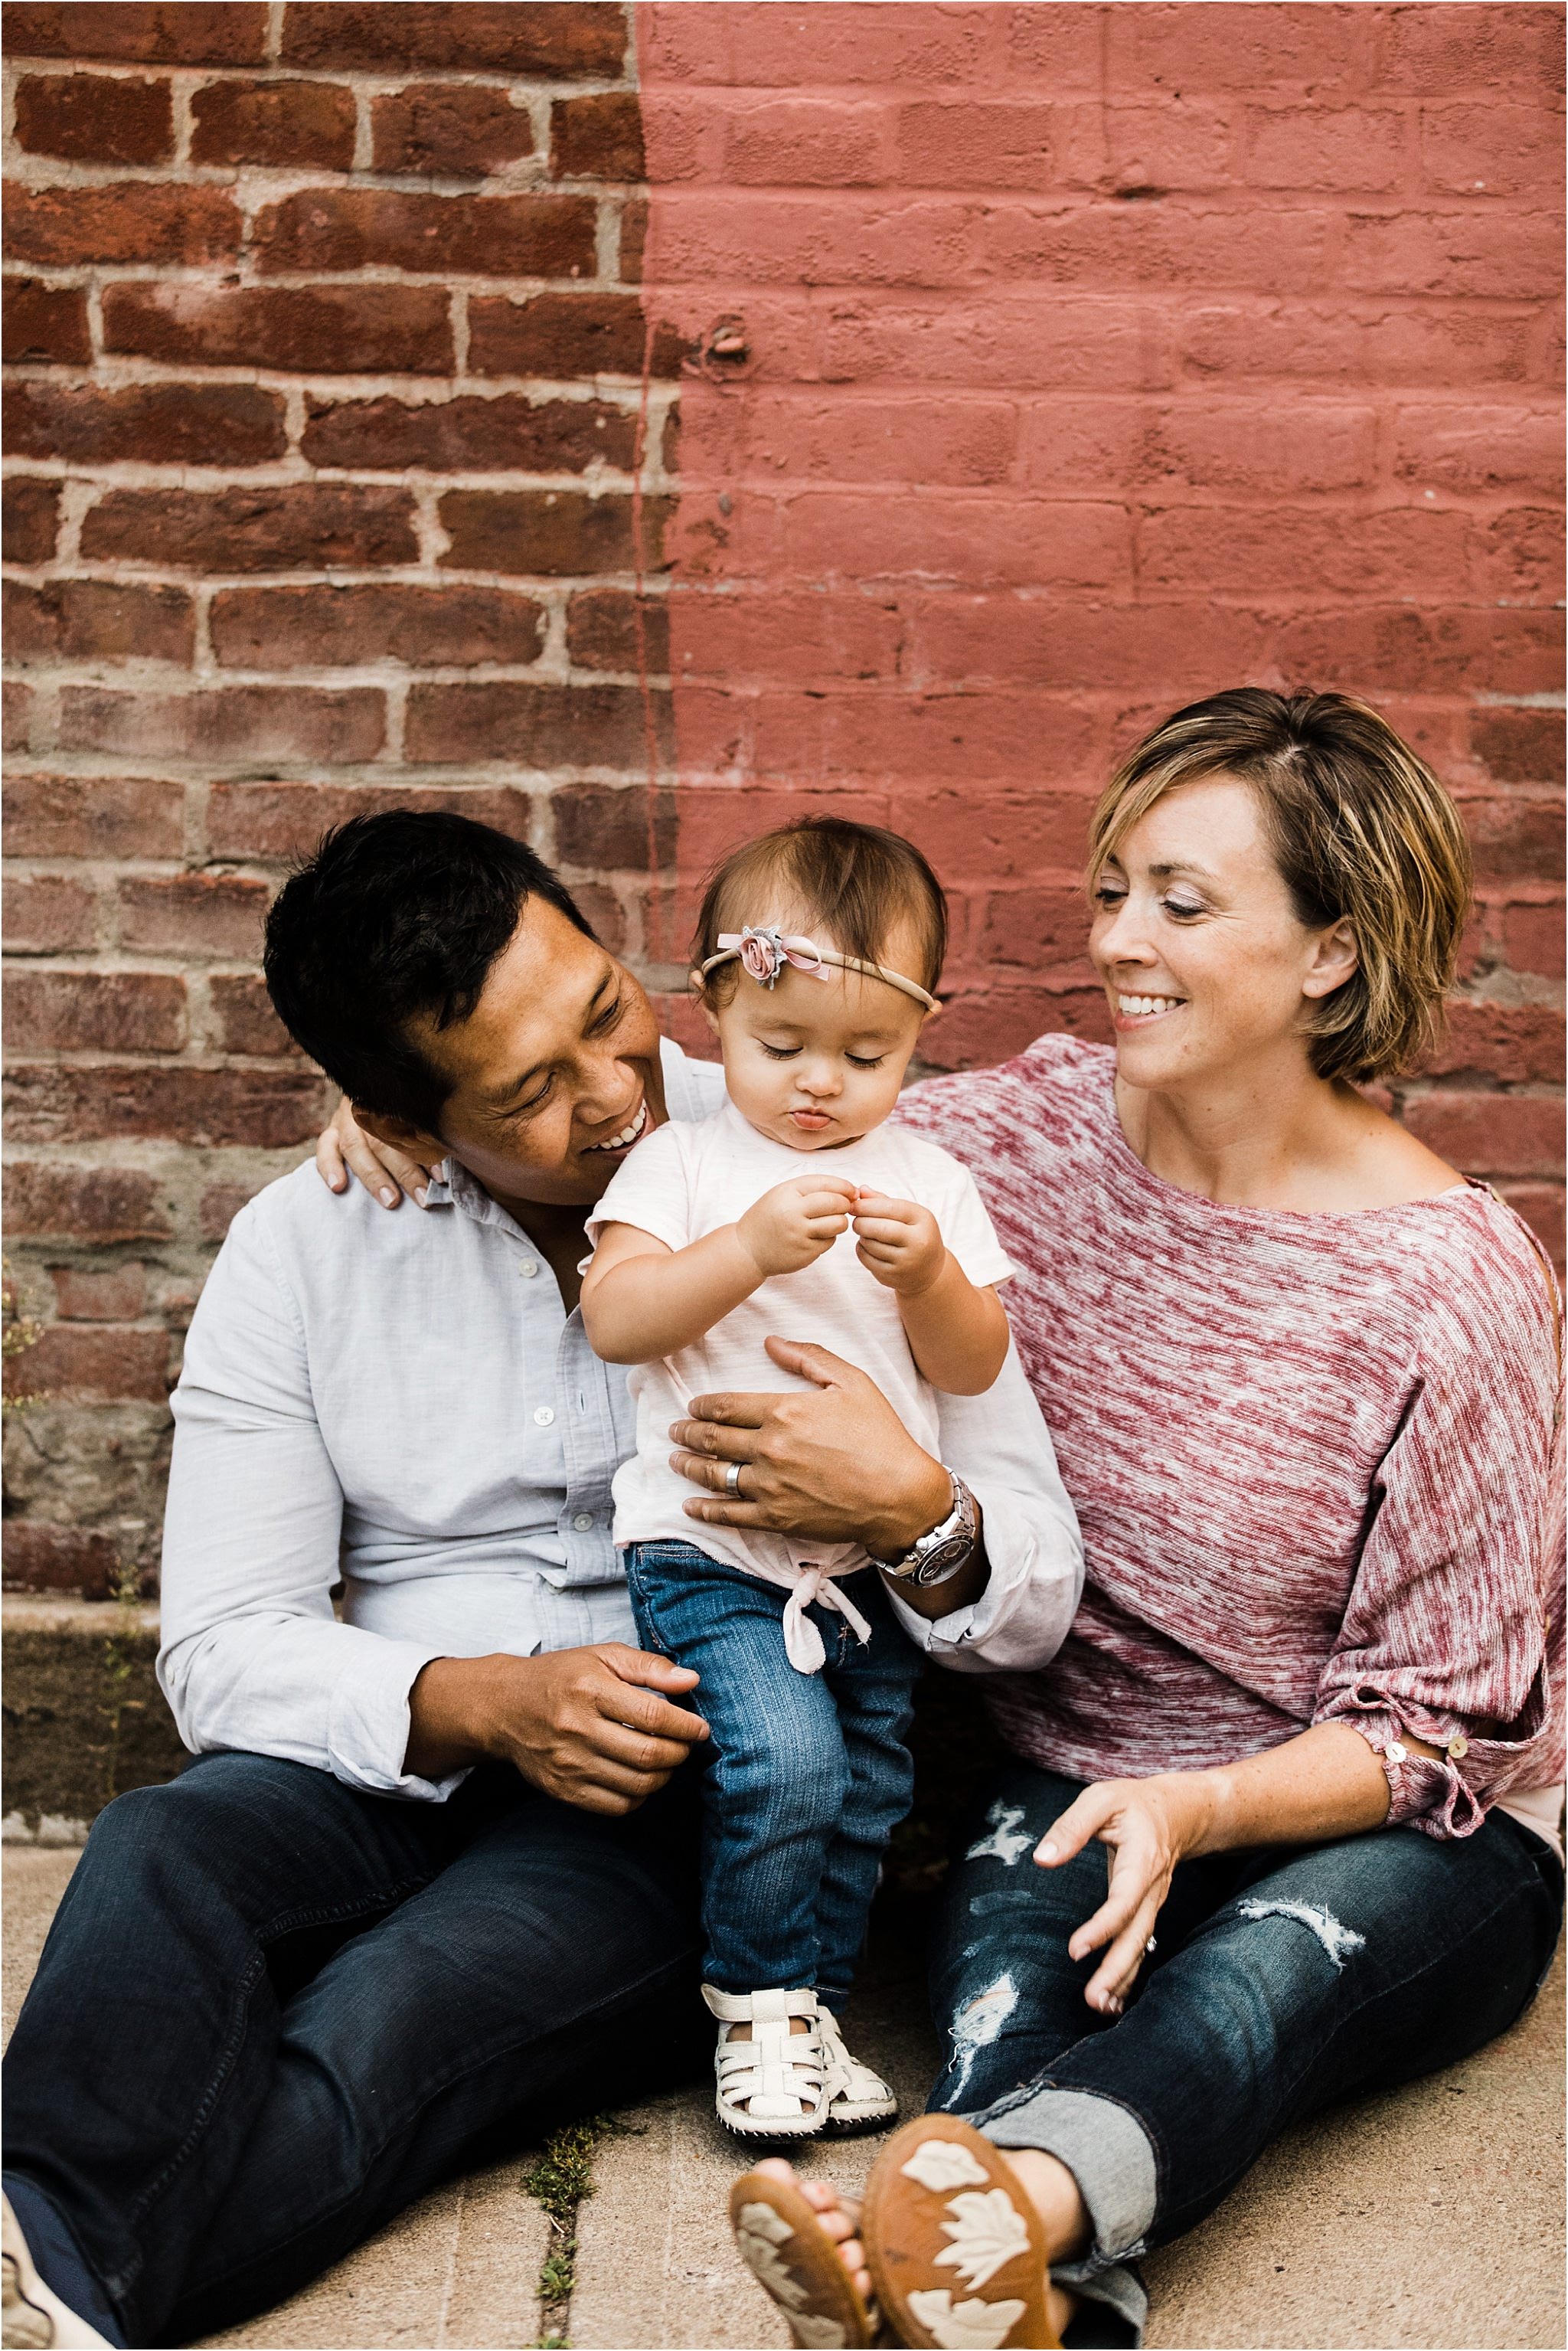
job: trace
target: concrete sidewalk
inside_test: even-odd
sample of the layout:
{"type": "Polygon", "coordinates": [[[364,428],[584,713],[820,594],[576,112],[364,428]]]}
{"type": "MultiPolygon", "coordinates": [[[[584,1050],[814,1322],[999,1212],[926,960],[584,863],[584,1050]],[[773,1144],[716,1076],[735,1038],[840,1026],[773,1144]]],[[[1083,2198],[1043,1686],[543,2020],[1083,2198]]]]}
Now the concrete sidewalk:
{"type": "MultiPolygon", "coordinates": [[[[1330,2346],[1405,2346],[1418,2351],[1559,2351],[1564,2342],[1563,2239],[1563,1961],[1544,1994],[1513,2033],[1460,2067],[1290,2134],[1215,2216],[1179,2245],[1147,2261],[1153,2351],[1330,2351],[1330,2346]]],[[[699,2091],[628,2112],[595,2156],[595,2195],[581,2206],[570,2339],[579,2351],[762,2351],[789,2338],[731,2252],[722,2212],[737,2158],[699,2091]]],[[[329,2351],[357,2346],[523,2346],[538,2341],[538,2281],[548,2236],[543,2214],[524,2191],[521,2158],[434,2194],[303,2294],[214,2343],[329,2351]]],[[[923,2096],[935,2060],[916,1966],[910,1953],[882,1956],[857,1998],[850,2039],[887,2073],[912,2111],[923,2096]]],[[[76,1855],[10,1848],[5,1862],[5,2010],[7,2032],[76,1855]]],[[[809,2152],[804,2166],[858,2185],[879,2143],[870,2138],[809,2152]]]]}

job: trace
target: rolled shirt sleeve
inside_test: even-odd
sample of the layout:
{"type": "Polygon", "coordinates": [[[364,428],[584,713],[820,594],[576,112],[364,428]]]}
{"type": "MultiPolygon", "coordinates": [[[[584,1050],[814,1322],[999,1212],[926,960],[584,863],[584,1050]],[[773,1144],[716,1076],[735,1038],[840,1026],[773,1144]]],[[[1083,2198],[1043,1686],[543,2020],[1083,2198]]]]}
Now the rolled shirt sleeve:
{"type": "Polygon", "coordinates": [[[464,1774],[432,1782],[402,1769],[410,1728],[409,1694],[418,1672],[443,1651],[336,1622],[330,1594],[338,1574],[344,1498],[313,1409],[304,1325],[256,1212],[247,1209],[235,1220],[205,1287],[189,1334],[183,1373],[172,1404],[176,1425],[164,1533],[159,1678],[184,1744],[194,1752],[240,1749],[302,1762],[367,1792],[434,1802],[445,1798],[464,1774]]]}
{"type": "Polygon", "coordinates": [[[1014,1349],[1010,1348],[999,1377],[983,1395],[939,1397],[941,1458],[970,1486],[980,1507],[989,1575],[978,1600],[934,1621],[918,1614],[889,1586],[898,1617],[915,1644],[938,1663],[956,1671],[978,1673],[1030,1671],[1049,1663],[1065,1637],[1078,1605],[1083,1581],[1083,1551],[1076,1516],[1060,1479],[1051,1437],[1014,1349]]]}
{"type": "Polygon", "coordinates": [[[1378,1752],[1390,1782],[1390,1819],[1443,1839],[1472,1834],[1499,1798],[1549,1782],[1562,1769],[1546,1666],[1561,1630],[1563,1538],[1563,1403],[1550,1279],[1521,1264],[1517,1297],[1501,1314],[1473,1311],[1476,1301],[1458,1295],[1436,1321],[1413,1384],[1409,1406],[1373,1489],[1369,1530],[1339,1638],[1321,1677],[1313,1720],[1350,1723],[1378,1752]],[[1408,1734],[1441,1750],[1435,1761],[1406,1748],[1408,1734]]]}

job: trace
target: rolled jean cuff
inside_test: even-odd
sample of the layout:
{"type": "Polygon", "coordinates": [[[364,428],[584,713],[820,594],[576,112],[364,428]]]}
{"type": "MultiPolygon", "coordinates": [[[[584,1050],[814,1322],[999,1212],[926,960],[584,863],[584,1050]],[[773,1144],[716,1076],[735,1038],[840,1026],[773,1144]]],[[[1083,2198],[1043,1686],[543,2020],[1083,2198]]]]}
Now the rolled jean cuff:
{"type": "Polygon", "coordinates": [[[1147,2305],[1144,2288],[1125,2262],[1143,2251],[1156,2210],[1156,2173],[1153,2146],[1142,2123],[1123,2104],[1096,2093],[1043,2086],[1014,2094],[970,2120],[998,2147],[1030,2148],[1053,2155],[1073,2173],[1095,2233],[1092,2251],[1077,2261],[1052,2265],[1052,2277],[1093,2300],[1110,2305],[1133,2331],[1133,2341],[1141,2343],[1147,2305]]]}

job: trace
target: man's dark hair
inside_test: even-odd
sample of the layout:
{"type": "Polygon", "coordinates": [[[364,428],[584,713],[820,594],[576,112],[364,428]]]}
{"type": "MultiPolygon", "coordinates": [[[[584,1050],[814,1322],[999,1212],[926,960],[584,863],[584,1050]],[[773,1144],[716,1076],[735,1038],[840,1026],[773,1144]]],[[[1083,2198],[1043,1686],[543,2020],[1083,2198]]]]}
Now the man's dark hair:
{"type": "Polygon", "coordinates": [[[264,970],[272,1004],[294,1040],[359,1106],[434,1134],[451,1086],[413,1041],[409,1024],[422,1015],[441,1029],[472,1014],[494,962],[512,939],[528,897],[544,899],[590,938],[593,932],[558,878],[528,847],[493,828],[454,813],[395,810],[352,819],[324,835],[311,858],[294,872],[273,906],[267,925],[264,970]]]}

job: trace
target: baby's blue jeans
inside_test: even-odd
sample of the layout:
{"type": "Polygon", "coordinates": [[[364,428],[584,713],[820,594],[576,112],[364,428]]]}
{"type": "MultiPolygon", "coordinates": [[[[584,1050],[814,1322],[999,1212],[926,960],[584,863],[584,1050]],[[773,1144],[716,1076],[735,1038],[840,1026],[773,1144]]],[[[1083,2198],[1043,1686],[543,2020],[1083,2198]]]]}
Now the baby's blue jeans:
{"type": "Polygon", "coordinates": [[[702,1917],[706,1981],[733,1994],[768,1988],[814,1989],[835,2009],[848,1993],[888,1838],[912,1801],[912,1764],[904,1740],[923,1657],[900,1628],[877,1573],[870,1568],[844,1580],[844,1588],[873,1629],[863,1646],[841,1614],[817,1605],[807,1611],[821,1633],[828,1661],[817,1675],[800,1674],[787,1657],[781,1619],[788,1593],[678,1541],[632,1545],[626,1566],[642,1645],[696,1671],[702,1678],[689,1702],[711,1726],[704,1790],[702,1917]]]}

